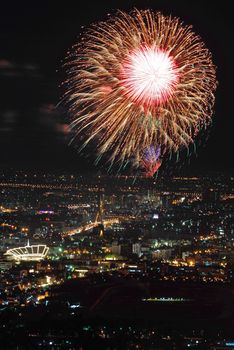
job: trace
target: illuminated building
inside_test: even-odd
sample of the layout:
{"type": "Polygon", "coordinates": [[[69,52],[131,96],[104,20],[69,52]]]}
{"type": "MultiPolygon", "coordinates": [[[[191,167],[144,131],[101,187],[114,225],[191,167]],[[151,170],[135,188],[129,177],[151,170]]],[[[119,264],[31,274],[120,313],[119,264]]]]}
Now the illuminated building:
{"type": "Polygon", "coordinates": [[[1,260],[0,261],[0,271],[6,271],[10,269],[11,267],[12,269],[12,263],[8,261],[9,262],[1,260]]]}
{"type": "Polygon", "coordinates": [[[38,261],[43,260],[46,256],[49,250],[49,248],[45,245],[30,245],[28,240],[28,244],[26,246],[9,249],[5,254],[9,259],[19,261],[38,261]]]}
{"type": "Polygon", "coordinates": [[[216,203],[220,201],[220,191],[216,189],[209,188],[205,188],[202,194],[202,198],[203,202],[208,203],[216,203]]]}
{"type": "Polygon", "coordinates": [[[137,255],[139,258],[141,255],[141,244],[137,243],[134,243],[132,246],[132,253],[137,255]]]}
{"type": "Polygon", "coordinates": [[[152,252],[152,258],[155,260],[164,259],[168,259],[170,258],[172,253],[172,249],[158,249],[152,252]]]}
{"type": "Polygon", "coordinates": [[[113,254],[120,255],[121,253],[121,245],[118,244],[118,242],[113,242],[111,248],[111,253],[113,254]]]}

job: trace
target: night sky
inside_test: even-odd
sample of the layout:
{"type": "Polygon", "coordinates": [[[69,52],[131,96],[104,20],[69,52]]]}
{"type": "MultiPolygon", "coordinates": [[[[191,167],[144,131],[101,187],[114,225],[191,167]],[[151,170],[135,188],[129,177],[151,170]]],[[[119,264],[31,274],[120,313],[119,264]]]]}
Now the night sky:
{"type": "Polygon", "coordinates": [[[192,24],[196,33],[200,35],[213,55],[213,59],[216,65],[219,84],[216,96],[215,112],[212,126],[209,131],[209,138],[205,134],[203,145],[198,147],[196,157],[192,155],[190,163],[183,164],[183,170],[210,171],[216,170],[233,172],[233,141],[234,119],[233,106],[234,102],[233,93],[233,13],[231,8],[232,2],[224,0],[217,3],[213,1],[183,0],[172,1],[148,0],[134,1],[130,0],[120,1],[103,0],[97,1],[46,1],[8,1],[1,4],[0,23],[0,129],[1,165],[2,169],[13,167],[18,168],[29,168],[59,170],[74,170],[79,172],[96,171],[97,169],[75,151],[68,143],[66,128],[68,118],[63,107],[58,105],[63,91],[59,86],[65,77],[61,62],[64,58],[68,49],[76,42],[82,27],[107,18],[107,13],[114,13],[116,9],[130,10],[134,7],[141,8],[149,8],[179,17],[187,24],[192,24]]]}

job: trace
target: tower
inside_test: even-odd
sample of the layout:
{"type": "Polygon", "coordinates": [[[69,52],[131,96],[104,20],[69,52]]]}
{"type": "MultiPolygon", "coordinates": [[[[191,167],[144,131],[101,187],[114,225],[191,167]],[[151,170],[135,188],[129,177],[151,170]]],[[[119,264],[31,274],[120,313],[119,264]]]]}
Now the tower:
{"type": "Polygon", "coordinates": [[[103,215],[104,211],[103,199],[104,195],[103,194],[99,192],[98,199],[98,209],[95,220],[98,225],[97,228],[99,236],[99,237],[103,237],[104,231],[103,215]]]}
{"type": "Polygon", "coordinates": [[[98,210],[96,216],[95,221],[98,222],[103,225],[103,214],[104,210],[103,199],[103,194],[101,193],[99,193],[98,200],[98,210]]]}

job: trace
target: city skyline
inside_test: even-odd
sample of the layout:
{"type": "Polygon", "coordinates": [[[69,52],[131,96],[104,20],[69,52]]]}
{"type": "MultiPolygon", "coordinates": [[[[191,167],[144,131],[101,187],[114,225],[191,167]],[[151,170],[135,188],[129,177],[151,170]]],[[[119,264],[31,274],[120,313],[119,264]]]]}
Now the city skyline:
{"type": "Polygon", "coordinates": [[[85,176],[74,174],[35,172],[8,172],[0,171],[0,278],[0,339],[2,348],[8,350],[25,349],[62,350],[111,349],[126,350],[139,349],[184,350],[190,347],[200,350],[219,350],[232,348],[234,343],[233,325],[234,245],[233,177],[221,174],[215,177],[203,176],[161,178],[154,182],[147,178],[142,177],[133,182],[131,177],[85,176]]]}

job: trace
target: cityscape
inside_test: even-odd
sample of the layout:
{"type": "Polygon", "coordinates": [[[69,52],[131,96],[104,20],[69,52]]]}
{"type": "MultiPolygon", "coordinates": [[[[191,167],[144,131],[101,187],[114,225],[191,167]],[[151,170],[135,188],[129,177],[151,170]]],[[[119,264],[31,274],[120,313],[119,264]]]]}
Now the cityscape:
{"type": "Polygon", "coordinates": [[[234,238],[234,206],[233,177],[217,174],[213,176],[161,178],[157,180],[140,178],[133,182],[133,177],[85,176],[72,174],[28,173],[21,170],[11,174],[1,173],[0,185],[1,191],[0,213],[1,219],[1,291],[0,306],[1,328],[1,343],[10,349],[17,343],[36,349],[80,349],[86,344],[91,348],[109,349],[116,343],[117,348],[143,349],[150,348],[171,349],[186,349],[191,346],[200,349],[218,349],[229,348],[233,342],[232,332],[233,328],[234,238]]]}
{"type": "Polygon", "coordinates": [[[49,0],[45,2],[4,2],[0,14],[0,150],[0,350],[234,350],[234,235],[233,90],[233,12],[231,2],[225,0],[221,2],[153,0],[114,0],[63,2],[49,0]]]}

